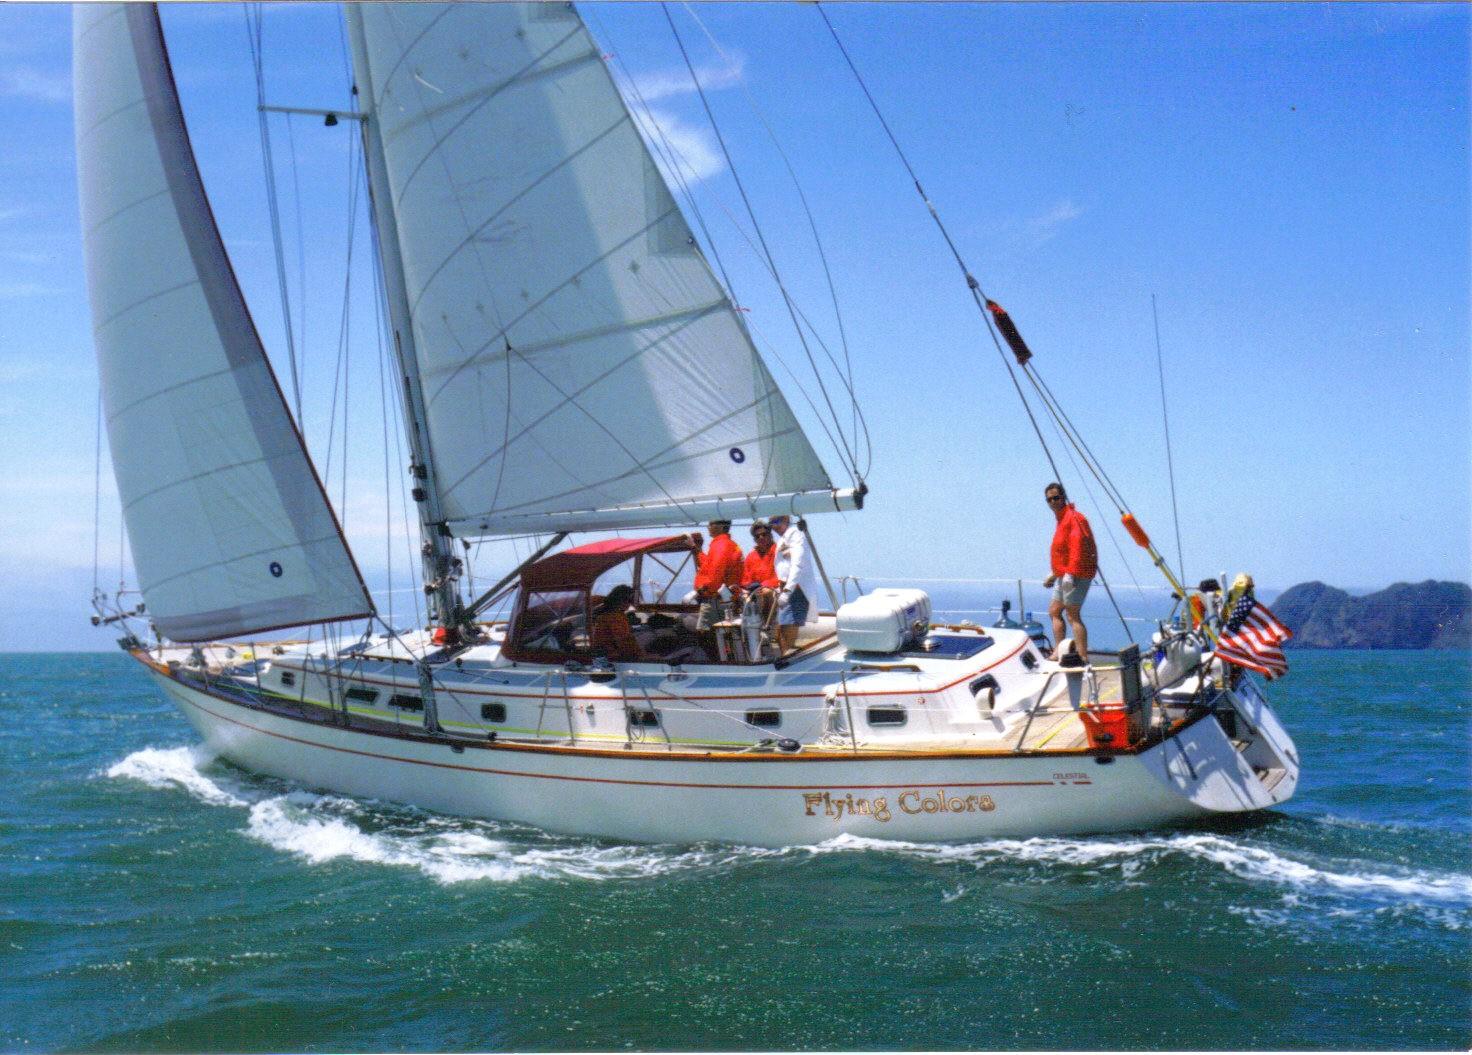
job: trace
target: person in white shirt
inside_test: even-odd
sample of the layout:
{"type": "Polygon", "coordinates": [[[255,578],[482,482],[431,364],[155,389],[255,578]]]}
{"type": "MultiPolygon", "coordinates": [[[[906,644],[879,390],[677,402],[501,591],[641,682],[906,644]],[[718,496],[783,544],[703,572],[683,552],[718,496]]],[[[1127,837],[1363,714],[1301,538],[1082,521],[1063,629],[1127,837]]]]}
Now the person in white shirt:
{"type": "Polygon", "coordinates": [[[808,550],[806,535],[800,528],[792,525],[790,517],[783,515],[770,517],[770,525],[778,537],[775,570],[780,583],[779,640],[780,651],[784,655],[795,648],[799,627],[816,614],[811,603],[817,595],[817,578],[815,562],[808,550]]]}

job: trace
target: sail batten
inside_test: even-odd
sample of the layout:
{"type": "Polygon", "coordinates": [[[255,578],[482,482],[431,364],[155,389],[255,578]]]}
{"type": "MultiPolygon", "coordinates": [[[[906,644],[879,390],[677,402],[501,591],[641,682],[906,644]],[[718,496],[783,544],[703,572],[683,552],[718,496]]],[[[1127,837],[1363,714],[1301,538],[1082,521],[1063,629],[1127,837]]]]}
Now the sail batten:
{"type": "Polygon", "coordinates": [[[74,102],[82,228],[107,433],[135,569],[150,617],[161,635],[179,641],[209,640],[370,615],[374,609],[259,340],[216,227],[187,135],[154,4],[77,7],[74,11],[74,102]]]}
{"type": "Polygon", "coordinates": [[[533,4],[375,4],[354,9],[362,40],[354,55],[369,121],[376,123],[392,216],[391,239],[401,270],[441,517],[450,533],[464,537],[520,530],[531,520],[559,524],[558,530],[642,525],[721,502],[748,509],[751,495],[815,496],[816,508],[833,508],[833,484],[696,242],[585,26],[571,5],[533,4]]]}

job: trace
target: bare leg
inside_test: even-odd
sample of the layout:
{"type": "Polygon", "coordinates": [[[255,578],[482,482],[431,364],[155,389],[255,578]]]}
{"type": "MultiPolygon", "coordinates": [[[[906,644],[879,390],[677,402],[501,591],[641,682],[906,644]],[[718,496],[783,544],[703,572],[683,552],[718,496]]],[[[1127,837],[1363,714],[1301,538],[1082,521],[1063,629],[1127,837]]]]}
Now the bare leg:
{"type": "Polygon", "coordinates": [[[778,628],[780,654],[785,655],[795,648],[799,627],[792,625],[783,625],[778,628]]]}
{"type": "Polygon", "coordinates": [[[1050,603],[1049,612],[1051,619],[1053,631],[1053,638],[1055,649],[1055,658],[1062,658],[1056,655],[1056,650],[1066,636],[1063,618],[1063,606],[1061,600],[1055,596],[1050,603]]]}
{"type": "Polygon", "coordinates": [[[1087,630],[1081,618],[1081,606],[1066,606],[1065,610],[1072,629],[1074,638],[1080,658],[1087,662],[1088,658],[1087,637],[1087,630]]]}

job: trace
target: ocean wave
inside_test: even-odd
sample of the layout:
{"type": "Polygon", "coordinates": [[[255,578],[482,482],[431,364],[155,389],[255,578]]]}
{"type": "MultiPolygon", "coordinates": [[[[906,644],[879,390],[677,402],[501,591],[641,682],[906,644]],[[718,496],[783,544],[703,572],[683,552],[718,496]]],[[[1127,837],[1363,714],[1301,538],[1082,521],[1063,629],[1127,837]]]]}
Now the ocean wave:
{"type": "Polygon", "coordinates": [[[726,867],[737,862],[784,854],[779,850],[733,847],[681,847],[610,844],[572,837],[562,838],[511,824],[445,817],[402,807],[295,789],[282,791],[275,781],[265,787],[202,771],[214,758],[198,748],[148,748],[133,753],[104,771],[108,778],[136,780],[152,788],[182,790],[203,804],[246,810],[245,834],[261,843],[314,864],[340,860],[413,869],[441,884],[471,881],[514,882],[527,879],[577,880],[646,879],[675,873],[726,867]]]}
{"type": "Polygon", "coordinates": [[[202,773],[200,767],[214,760],[202,747],[182,747],[170,748],[146,748],[132,753],[106,770],[104,775],[110,778],[135,780],[153,788],[181,788],[202,802],[210,805],[245,806],[250,803],[235,789],[202,773]]]}
{"type": "Polygon", "coordinates": [[[955,860],[980,866],[1005,861],[1076,866],[1116,865],[1124,878],[1136,877],[1147,864],[1181,856],[1214,866],[1240,879],[1302,893],[1325,893],[1418,904],[1430,902],[1447,909],[1472,908],[1472,876],[1424,870],[1382,871],[1374,863],[1349,861],[1315,865],[1263,846],[1249,845],[1215,834],[1184,833],[1159,836],[1003,839],[961,844],[926,844],[842,835],[807,849],[813,853],[844,852],[890,852],[938,862],[955,860]]]}
{"type": "Polygon", "coordinates": [[[1472,876],[1413,869],[1394,871],[1370,861],[1301,859],[1282,851],[1207,833],[986,840],[972,843],[923,843],[887,840],[843,834],[817,845],[779,849],[727,846],[661,846],[612,843],[570,836],[560,837],[513,824],[446,817],[402,807],[243,781],[201,771],[213,759],[198,748],[143,748],[107,769],[107,777],[136,780],[155,788],[180,788],[204,804],[246,810],[246,833],[259,842],[312,863],[342,860],[413,869],[442,884],[477,881],[644,879],[810,855],[841,853],[895,854],[935,863],[959,863],[979,867],[1011,862],[1061,868],[1110,868],[1125,882],[1139,882],[1154,865],[1180,858],[1211,866],[1239,880],[1276,889],[1286,898],[1314,895],[1435,911],[1438,919],[1460,921],[1472,905],[1472,876]]]}

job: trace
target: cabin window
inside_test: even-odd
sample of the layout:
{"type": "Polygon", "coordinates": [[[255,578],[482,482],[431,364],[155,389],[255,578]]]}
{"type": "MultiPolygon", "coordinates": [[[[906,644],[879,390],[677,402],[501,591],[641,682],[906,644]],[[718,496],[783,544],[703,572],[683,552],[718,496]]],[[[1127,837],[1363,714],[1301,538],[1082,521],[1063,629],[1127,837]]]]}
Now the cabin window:
{"type": "Polygon", "coordinates": [[[751,710],[746,712],[745,720],[749,725],[761,727],[779,727],[781,723],[781,713],[776,710],[751,710]]]}
{"type": "Polygon", "coordinates": [[[295,672],[283,671],[280,675],[281,685],[289,687],[296,685],[295,672]]]}
{"type": "Polygon", "coordinates": [[[497,723],[504,723],[507,718],[507,706],[500,702],[482,704],[480,710],[482,721],[497,723]]]}
{"type": "Polygon", "coordinates": [[[907,711],[902,707],[870,707],[867,711],[867,721],[870,726],[902,726],[906,724],[907,718],[907,711]]]}
{"type": "Polygon", "coordinates": [[[587,648],[587,631],[586,598],[581,590],[549,590],[530,593],[513,633],[516,647],[543,651],[567,652],[587,648]]]}
{"type": "Polygon", "coordinates": [[[377,702],[379,695],[378,690],[361,687],[350,687],[344,691],[344,700],[368,705],[372,705],[377,702]]]}
{"type": "Polygon", "coordinates": [[[629,724],[634,727],[658,727],[660,723],[658,710],[634,710],[629,713],[629,724]]]}
{"type": "Polygon", "coordinates": [[[418,695],[396,694],[390,697],[389,706],[395,709],[418,712],[423,710],[423,701],[418,695]]]}

